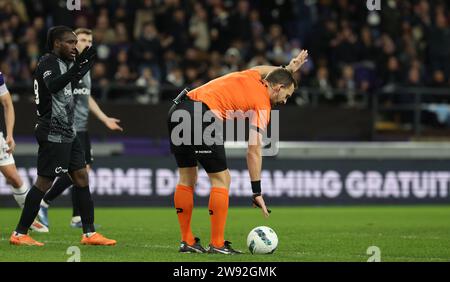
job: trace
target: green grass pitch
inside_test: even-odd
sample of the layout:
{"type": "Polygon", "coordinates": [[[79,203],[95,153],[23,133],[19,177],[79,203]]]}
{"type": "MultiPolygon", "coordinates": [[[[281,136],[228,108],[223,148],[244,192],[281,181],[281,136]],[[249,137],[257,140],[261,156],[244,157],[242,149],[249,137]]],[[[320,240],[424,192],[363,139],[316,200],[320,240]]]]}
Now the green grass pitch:
{"type": "MultiPolygon", "coordinates": [[[[179,244],[179,231],[175,210],[170,208],[96,208],[96,222],[102,226],[97,231],[118,241],[118,245],[113,247],[80,246],[81,231],[69,227],[71,209],[50,208],[51,233],[45,234],[31,233],[34,238],[47,244],[43,247],[19,247],[9,245],[8,239],[20,216],[18,209],[0,209],[0,261],[51,261],[64,262],[71,256],[66,253],[69,246],[78,246],[81,250],[81,261],[168,261],[172,262],[203,261],[267,262],[344,261],[365,262],[371,257],[367,253],[368,246],[377,246],[380,250],[381,261],[450,261],[450,206],[446,206],[322,207],[273,207],[273,213],[269,219],[264,219],[259,210],[248,208],[230,208],[227,224],[226,239],[232,241],[235,248],[245,251],[245,255],[231,256],[200,254],[181,254],[177,252],[179,244]],[[277,251],[271,255],[251,255],[246,248],[246,238],[249,231],[260,224],[272,227],[278,233],[279,243],[277,251]]],[[[195,234],[201,238],[205,246],[209,240],[209,218],[207,209],[203,207],[194,209],[192,227],[195,234]]]]}

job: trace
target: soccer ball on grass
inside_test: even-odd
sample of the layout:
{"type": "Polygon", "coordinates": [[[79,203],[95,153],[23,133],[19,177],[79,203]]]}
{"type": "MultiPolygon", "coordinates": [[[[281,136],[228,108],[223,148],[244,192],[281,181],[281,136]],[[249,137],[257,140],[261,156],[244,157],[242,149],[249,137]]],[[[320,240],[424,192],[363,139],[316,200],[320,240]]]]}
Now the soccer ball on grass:
{"type": "Polygon", "coordinates": [[[251,230],[247,238],[247,246],[252,254],[272,254],[276,249],[278,245],[278,237],[274,230],[268,227],[264,226],[260,226],[251,230]]]}

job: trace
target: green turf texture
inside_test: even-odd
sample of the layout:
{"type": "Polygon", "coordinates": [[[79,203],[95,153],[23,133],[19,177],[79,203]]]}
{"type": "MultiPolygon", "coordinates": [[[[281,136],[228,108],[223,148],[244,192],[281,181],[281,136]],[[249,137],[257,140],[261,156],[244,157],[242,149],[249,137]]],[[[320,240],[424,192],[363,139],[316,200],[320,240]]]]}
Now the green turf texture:
{"type": "MultiPolygon", "coordinates": [[[[179,229],[175,210],[170,208],[96,208],[96,223],[100,224],[99,232],[118,241],[117,247],[80,246],[81,230],[69,228],[71,209],[51,208],[49,212],[51,222],[51,233],[45,234],[31,233],[35,239],[45,243],[44,247],[10,246],[8,239],[20,216],[19,209],[0,209],[0,261],[49,261],[64,262],[71,256],[66,253],[69,246],[78,246],[81,250],[81,261],[123,261],[130,262],[143,261],[196,262],[200,261],[209,262],[277,262],[342,261],[365,262],[371,257],[366,253],[369,246],[377,246],[381,252],[381,261],[450,261],[450,206],[446,206],[320,207],[273,207],[273,213],[269,219],[264,219],[258,209],[246,208],[230,208],[226,231],[226,239],[232,241],[235,248],[245,251],[245,255],[233,256],[202,254],[178,254],[179,229]],[[279,238],[279,247],[273,255],[253,255],[248,252],[246,245],[247,234],[253,228],[261,225],[271,226],[277,233],[279,238]]],[[[209,242],[210,226],[207,208],[194,209],[192,228],[196,236],[201,238],[204,245],[209,242]]]]}

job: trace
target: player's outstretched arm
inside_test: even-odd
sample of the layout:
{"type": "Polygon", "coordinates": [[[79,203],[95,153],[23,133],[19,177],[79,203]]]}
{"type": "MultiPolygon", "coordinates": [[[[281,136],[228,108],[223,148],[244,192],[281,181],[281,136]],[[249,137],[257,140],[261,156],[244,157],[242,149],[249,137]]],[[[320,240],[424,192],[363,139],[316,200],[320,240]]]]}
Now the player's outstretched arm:
{"type": "MultiPolygon", "coordinates": [[[[303,64],[307,62],[308,52],[307,50],[302,50],[297,56],[290,61],[290,62],[285,68],[293,73],[299,70],[303,64]]],[[[263,65],[261,66],[256,66],[251,69],[256,70],[260,73],[260,74],[263,78],[264,77],[269,73],[274,70],[280,67],[281,66],[269,66],[263,65]]]]}
{"type": "Polygon", "coordinates": [[[3,108],[6,128],[6,142],[9,148],[6,153],[12,153],[15,149],[16,144],[13,137],[13,133],[15,121],[15,113],[14,108],[10,94],[5,84],[3,75],[4,74],[0,73],[0,102],[3,108]]]}
{"type": "Polygon", "coordinates": [[[90,96],[89,97],[89,108],[91,112],[111,130],[123,131],[123,128],[119,126],[119,124],[120,120],[113,118],[107,116],[100,108],[94,99],[90,96]]]}

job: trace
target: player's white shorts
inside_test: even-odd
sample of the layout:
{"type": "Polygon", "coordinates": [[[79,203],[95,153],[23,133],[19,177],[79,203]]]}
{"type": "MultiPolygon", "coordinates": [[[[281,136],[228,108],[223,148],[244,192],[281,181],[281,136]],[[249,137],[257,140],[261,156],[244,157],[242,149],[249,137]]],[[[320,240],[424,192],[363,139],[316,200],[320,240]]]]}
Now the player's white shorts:
{"type": "Polygon", "coordinates": [[[15,163],[14,159],[12,154],[7,153],[7,151],[9,148],[3,136],[3,132],[0,132],[0,166],[2,166],[11,165],[15,163]]]}

